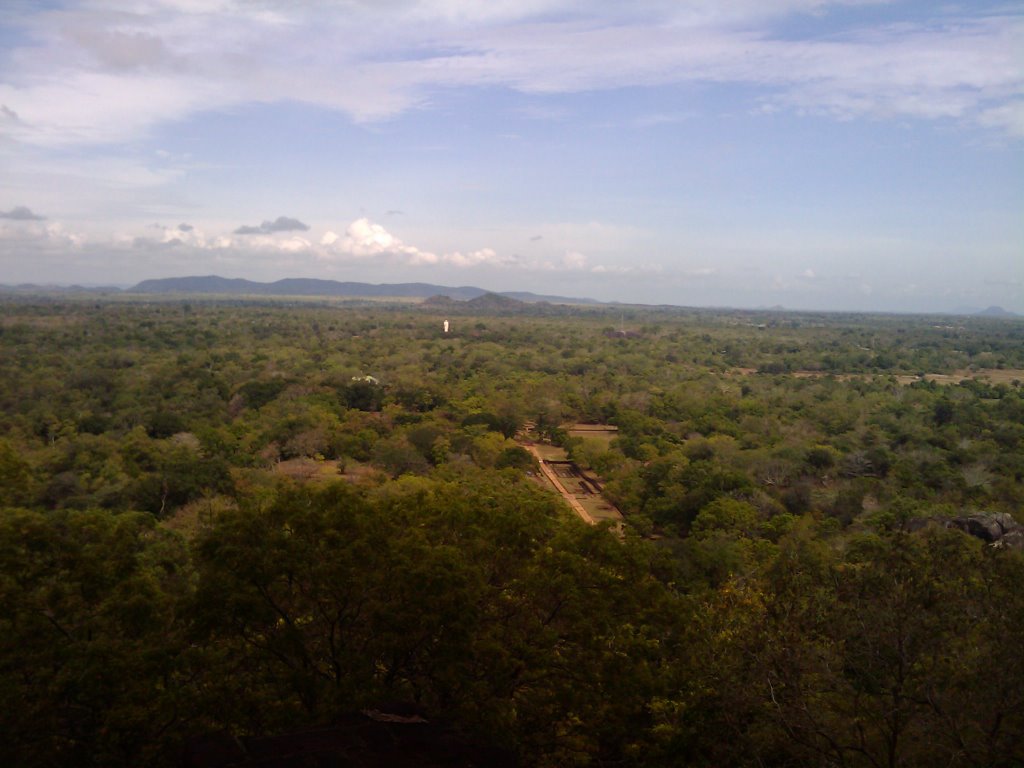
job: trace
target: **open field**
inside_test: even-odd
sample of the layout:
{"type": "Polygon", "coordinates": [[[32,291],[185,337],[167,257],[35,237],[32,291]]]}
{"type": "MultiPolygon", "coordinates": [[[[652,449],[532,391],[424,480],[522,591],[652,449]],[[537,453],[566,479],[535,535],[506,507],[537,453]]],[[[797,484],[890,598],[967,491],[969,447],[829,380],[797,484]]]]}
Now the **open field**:
{"type": "Polygon", "coordinates": [[[618,434],[618,427],[613,425],[576,423],[566,428],[566,431],[570,437],[577,437],[586,440],[593,440],[602,444],[602,447],[607,448],[610,443],[618,434]]]}
{"type": "MultiPolygon", "coordinates": [[[[943,374],[927,373],[923,378],[928,381],[933,381],[943,384],[957,384],[964,380],[977,380],[986,381],[993,384],[1011,384],[1016,381],[1024,383],[1024,369],[987,369],[975,370],[963,369],[950,374],[943,374]]],[[[918,378],[899,376],[897,378],[902,383],[910,383],[918,378]]]]}

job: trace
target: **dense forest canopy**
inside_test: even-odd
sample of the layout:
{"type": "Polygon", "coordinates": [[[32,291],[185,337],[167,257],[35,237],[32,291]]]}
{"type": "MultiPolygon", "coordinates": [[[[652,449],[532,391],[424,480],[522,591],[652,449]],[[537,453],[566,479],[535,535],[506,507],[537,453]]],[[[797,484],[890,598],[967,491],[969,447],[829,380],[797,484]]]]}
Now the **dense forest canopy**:
{"type": "Polygon", "coordinates": [[[531,765],[1012,765],[1024,760],[1024,559],[1019,549],[1024,497],[1024,322],[998,319],[597,307],[442,305],[186,298],[156,300],[18,297],[0,302],[0,759],[13,766],[177,764],[184,746],[208,734],[261,735],[320,725],[387,701],[402,701],[531,765]],[[538,478],[536,460],[523,447],[527,432],[601,478],[603,493],[625,518],[621,528],[587,527],[538,478]],[[569,435],[575,423],[612,425],[611,440],[569,435]]]}

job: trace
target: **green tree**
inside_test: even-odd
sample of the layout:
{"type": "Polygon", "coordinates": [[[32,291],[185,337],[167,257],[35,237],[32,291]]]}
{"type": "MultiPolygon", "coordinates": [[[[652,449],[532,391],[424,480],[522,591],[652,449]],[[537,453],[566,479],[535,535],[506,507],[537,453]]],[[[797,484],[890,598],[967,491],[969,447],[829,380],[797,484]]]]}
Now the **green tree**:
{"type": "Polygon", "coordinates": [[[0,710],[0,759],[7,765],[34,766],[144,765],[172,760],[177,740],[188,726],[185,626],[180,611],[190,589],[189,560],[180,540],[154,526],[151,516],[77,511],[46,514],[7,509],[0,511],[0,606],[0,710]]]}

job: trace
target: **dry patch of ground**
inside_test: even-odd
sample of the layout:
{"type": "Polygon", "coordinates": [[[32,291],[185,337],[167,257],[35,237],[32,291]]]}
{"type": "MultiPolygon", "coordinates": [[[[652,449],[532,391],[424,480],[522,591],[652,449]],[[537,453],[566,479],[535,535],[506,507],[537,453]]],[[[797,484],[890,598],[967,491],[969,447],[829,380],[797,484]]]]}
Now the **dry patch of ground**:
{"type": "Polygon", "coordinates": [[[618,427],[613,425],[599,424],[588,424],[578,423],[570,425],[565,428],[569,436],[581,438],[585,440],[593,440],[602,444],[603,448],[607,449],[612,440],[618,436],[618,427]]]}
{"type": "Polygon", "coordinates": [[[341,473],[339,462],[335,460],[318,460],[310,458],[297,458],[279,462],[273,467],[276,473],[295,480],[308,481],[323,481],[340,479],[341,473]]]}
{"type": "Polygon", "coordinates": [[[1024,369],[982,369],[976,370],[962,369],[951,374],[925,374],[924,378],[929,381],[934,381],[945,384],[950,383],[956,384],[965,379],[975,379],[988,382],[992,384],[1011,384],[1015,381],[1024,383],[1024,369]]]}
{"type": "Polygon", "coordinates": [[[330,460],[306,458],[298,458],[279,462],[274,467],[274,473],[296,480],[306,482],[327,482],[342,479],[352,482],[358,482],[377,477],[383,474],[380,470],[368,465],[350,461],[343,464],[337,460],[330,460]]]}
{"type": "Polygon", "coordinates": [[[194,538],[202,528],[219,513],[236,506],[234,500],[225,496],[215,496],[210,498],[198,499],[182,506],[160,523],[164,527],[177,533],[188,539],[194,538]]]}
{"type": "MultiPolygon", "coordinates": [[[[1011,384],[1024,382],[1024,369],[961,369],[951,374],[927,373],[922,376],[901,374],[894,377],[901,384],[908,385],[921,380],[931,381],[941,384],[957,384],[966,379],[974,379],[988,382],[992,384],[1011,384]]],[[[830,376],[842,381],[857,379],[875,378],[886,374],[851,373],[839,374],[821,371],[801,370],[778,375],[787,375],[794,378],[818,378],[830,376]]],[[[743,376],[755,374],[758,370],[750,368],[733,368],[727,374],[743,376]]]]}
{"type": "Polygon", "coordinates": [[[535,444],[527,444],[525,447],[533,453],[539,459],[549,461],[566,461],[568,458],[564,448],[543,443],[537,443],[535,444]]]}

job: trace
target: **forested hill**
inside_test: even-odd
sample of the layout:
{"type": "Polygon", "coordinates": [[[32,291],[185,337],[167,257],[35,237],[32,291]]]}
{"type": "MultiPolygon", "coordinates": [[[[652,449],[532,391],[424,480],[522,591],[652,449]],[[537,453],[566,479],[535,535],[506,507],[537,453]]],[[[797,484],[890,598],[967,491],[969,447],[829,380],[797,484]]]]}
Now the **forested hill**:
{"type": "MultiPolygon", "coordinates": [[[[209,275],[144,280],[128,290],[134,293],[181,293],[292,296],[398,297],[405,298],[425,298],[442,295],[458,300],[472,300],[492,293],[483,289],[472,286],[451,287],[425,283],[374,284],[307,278],[289,278],[267,283],[209,275]]],[[[529,292],[494,292],[499,295],[525,302],[545,301],[554,303],[587,304],[598,303],[593,300],[556,296],[537,295],[529,292]]]]}

